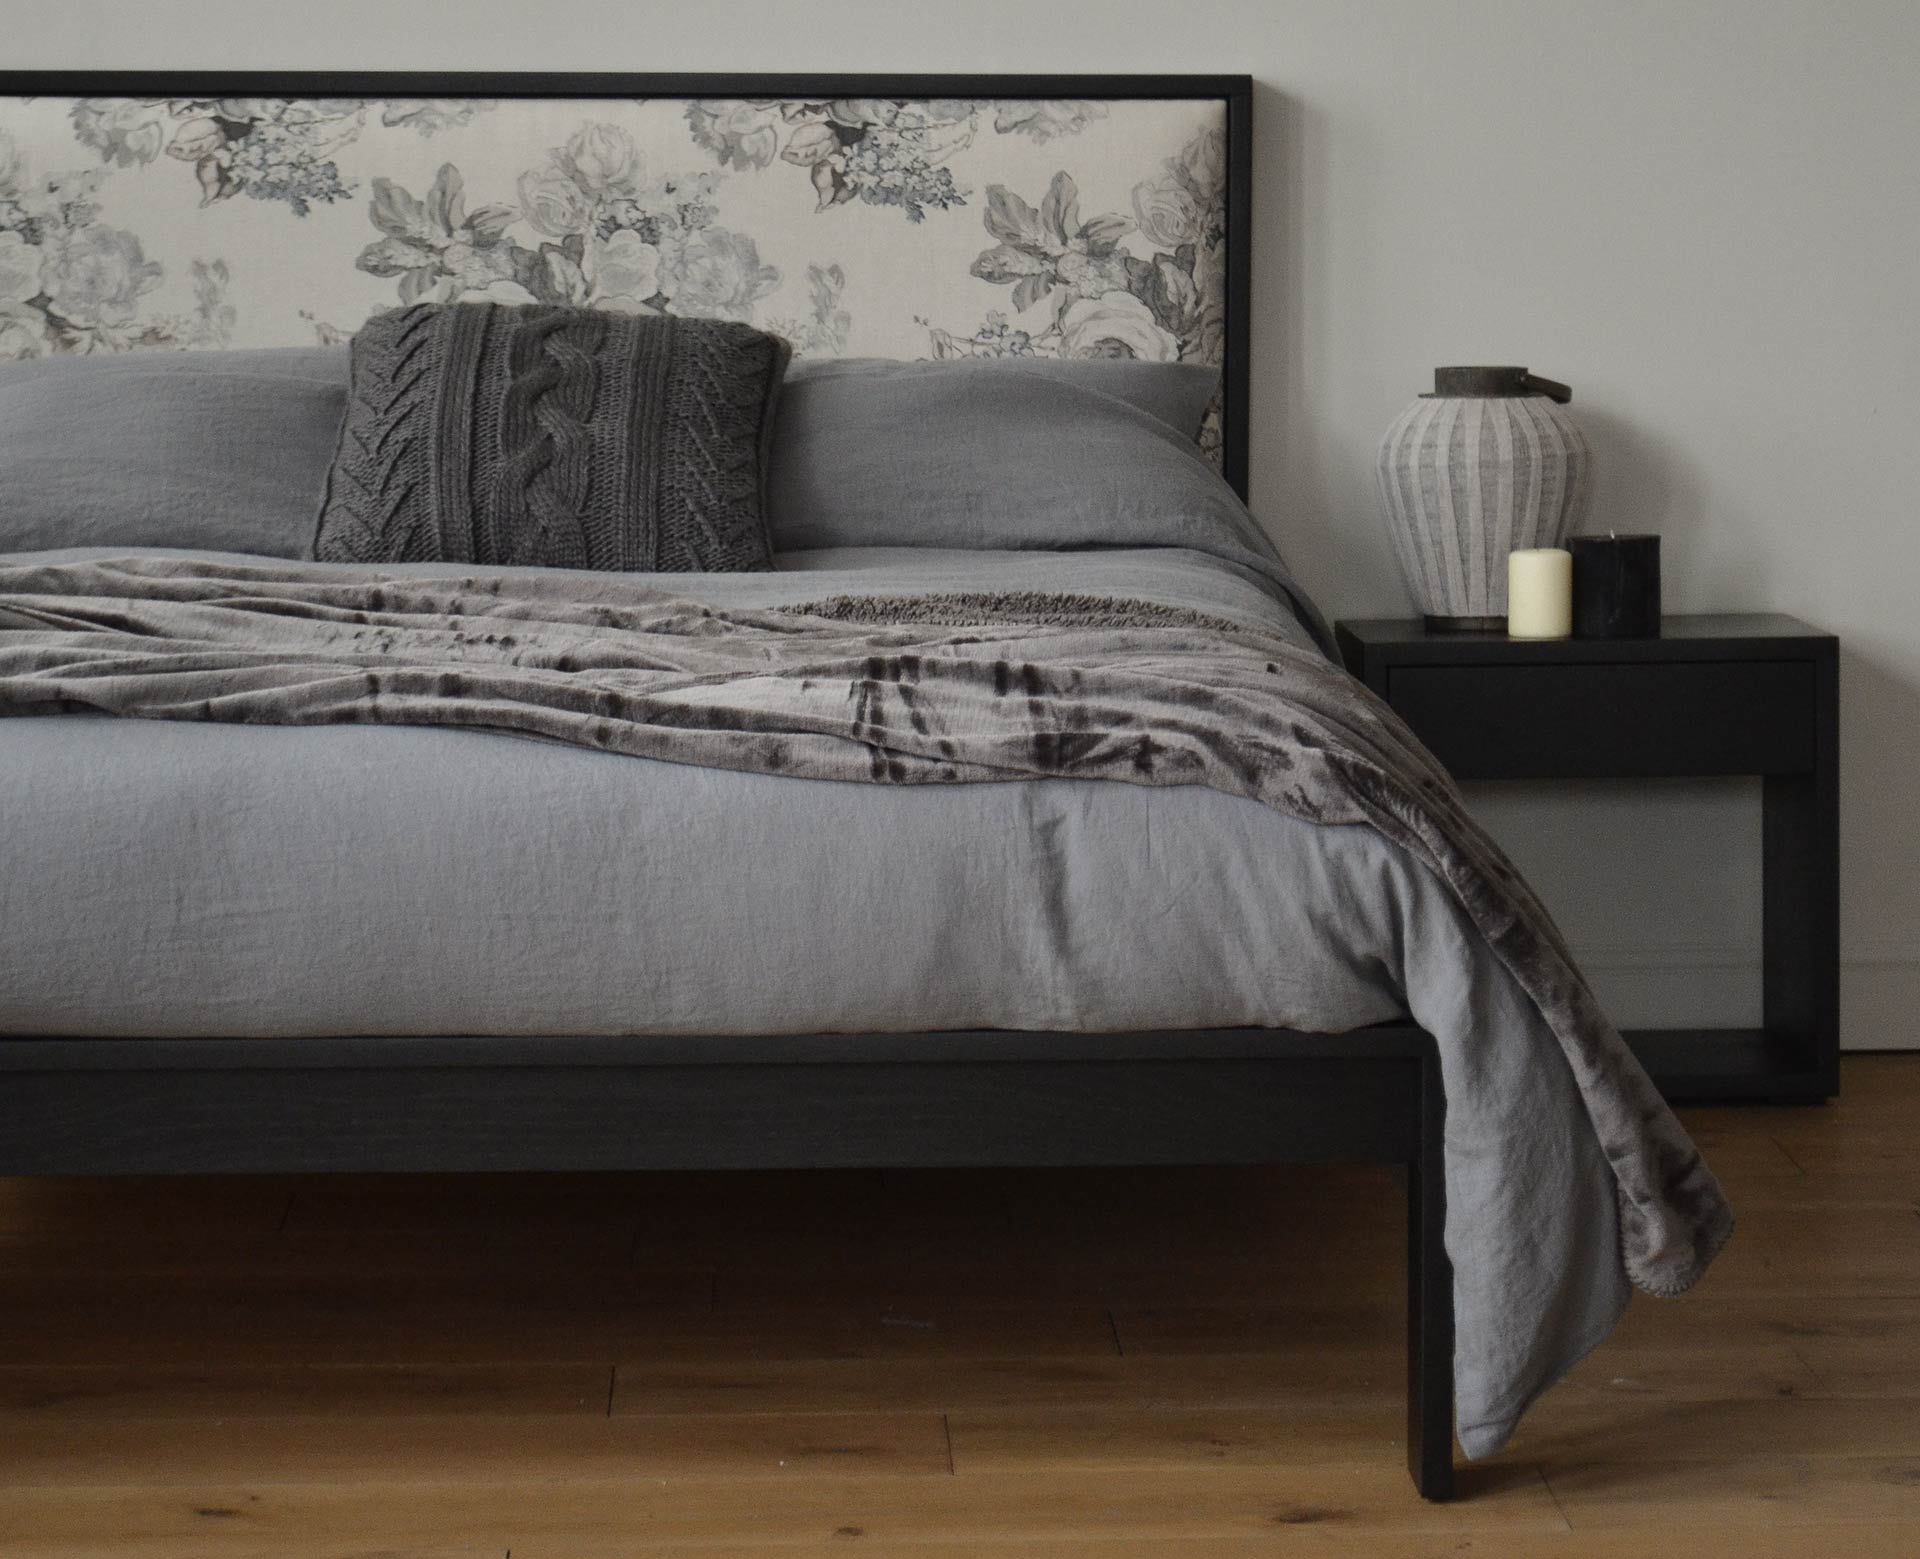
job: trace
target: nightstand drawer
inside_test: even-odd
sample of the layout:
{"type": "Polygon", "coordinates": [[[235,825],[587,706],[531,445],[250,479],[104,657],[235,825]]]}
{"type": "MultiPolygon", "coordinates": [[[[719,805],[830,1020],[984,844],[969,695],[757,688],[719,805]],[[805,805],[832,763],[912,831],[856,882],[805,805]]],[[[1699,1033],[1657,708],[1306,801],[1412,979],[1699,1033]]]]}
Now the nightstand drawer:
{"type": "Polygon", "coordinates": [[[1803,773],[1815,763],[1815,667],[1805,660],[1688,663],[1395,666],[1388,675],[1388,700],[1450,771],[1460,778],[1634,777],[1803,773]]]}

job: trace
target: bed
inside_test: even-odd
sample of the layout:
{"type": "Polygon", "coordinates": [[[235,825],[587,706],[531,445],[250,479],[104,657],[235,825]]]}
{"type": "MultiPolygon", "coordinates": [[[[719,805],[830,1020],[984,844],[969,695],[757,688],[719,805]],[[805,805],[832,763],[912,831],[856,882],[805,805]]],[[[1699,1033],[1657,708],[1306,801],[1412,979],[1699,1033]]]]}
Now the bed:
{"type": "MultiPolygon", "coordinates": [[[[1415,769],[1424,761],[1326,660],[1324,623],[1238,500],[1247,494],[1252,92],[1245,77],[27,76],[0,78],[0,262],[21,261],[0,354],[63,358],[102,348],[331,348],[375,310],[489,290],[770,323],[797,346],[780,438],[835,391],[838,358],[947,360],[1036,356],[1069,366],[998,381],[997,412],[1044,441],[1076,414],[1142,416],[1084,357],[1217,369],[1177,444],[1178,497],[1144,498],[1088,457],[1067,494],[1004,511],[864,508],[819,470],[860,467],[863,444],[775,477],[816,500],[774,510],[771,570],[617,576],[467,566],[451,611],[549,623],[590,606],[608,624],[700,620],[676,669],[725,703],[703,634],[744,635],[771,664],[804,639],[772,738],[763,700],[689,735],[686,702],[654,747],[575,741],[554,720],[327,714],[138,719],[93,692],[2,696],[0,866],[0,1174],[61,1174],[1378,1162],[1404,1167],[1408,1190],[1408,1465],[1423,1496],[1451,1497],[1455,1427],[1469,1456],[1497,1450],[1527,1404],[1608,1333],[1633,1286],[1677,1292],[1704,1268],[1731,1226],[1714,1185],[1490,845],[1455,880],[1378,797],[1342,822],[1277,802],[1216,739],[1195,736],[1190,773],[1143,783],[1053,739],[1047,767],[990,764],[921,754],[876,711],[913,714],[922,653],[965,662],[983,640],[1076,659],[1046,714],[1071,726],[1108,664],[1155,671],[1189,634],[1224,679],[1287,668],[1315,693],[1272,728],[1275,763],[1316,757],[1356,722],[1415,769]],[[830,701],[813,725],[793,713],[825,681],[830,701]]],[[[0,656],[59,631],[142,636],[142,614],[245,596],[261,634],[317,608],[391,615],[448,588],[445,564],[278,563],[181,518],[183,546],[86,546],[85,514],[0,556],[0,656]]],[[[923,374],[886,392],[911,407],[923,374]]]]}

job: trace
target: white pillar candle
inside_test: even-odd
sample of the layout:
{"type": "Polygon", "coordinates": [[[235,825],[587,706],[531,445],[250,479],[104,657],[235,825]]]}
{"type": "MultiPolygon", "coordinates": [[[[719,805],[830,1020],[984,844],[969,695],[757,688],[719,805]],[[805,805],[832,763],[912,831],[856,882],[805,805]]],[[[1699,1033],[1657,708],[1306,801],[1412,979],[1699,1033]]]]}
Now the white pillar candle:
{"type": "Polygon", "coordinates": [[[1572,625],[1572,557],[1568,550],[1557,548],[1513,550],[1508,559],[1508,636],[1529,639],[1555,639],[1570,637],[1572,625]]]}

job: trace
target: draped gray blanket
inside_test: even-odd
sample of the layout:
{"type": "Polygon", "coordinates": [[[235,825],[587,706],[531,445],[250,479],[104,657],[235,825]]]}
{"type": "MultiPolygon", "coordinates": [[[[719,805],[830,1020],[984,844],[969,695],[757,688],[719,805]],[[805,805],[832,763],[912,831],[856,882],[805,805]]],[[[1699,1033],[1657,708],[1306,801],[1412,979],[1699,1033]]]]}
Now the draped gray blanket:
{"type": "Polygon", "coordinates": [[[1623,1267],[1634,1283],[1654,1294],[1677,1294],[1698,1279],[1732,1229],[1718,1184],[1594,1000],[1550,918],[1491,839],[1472,821],[1450,779],[1387,708],[1328,662],[1269,633],[1167,607],[1062,595],[840,597],[795,608],[725,612],[611,575],[407,579],[299,565],[240,566],[169,558],[0,567],[0,715],[82,710],[142,718],[303,725],[338,723],[450,725],[511,732],[666,761],[814,778],[912,784],[1065,777],[1213,787],[1312,823],[1368,826],[1429,867],[1452,893],[1559,1039],[1618,1187],[1623,1267]]]}

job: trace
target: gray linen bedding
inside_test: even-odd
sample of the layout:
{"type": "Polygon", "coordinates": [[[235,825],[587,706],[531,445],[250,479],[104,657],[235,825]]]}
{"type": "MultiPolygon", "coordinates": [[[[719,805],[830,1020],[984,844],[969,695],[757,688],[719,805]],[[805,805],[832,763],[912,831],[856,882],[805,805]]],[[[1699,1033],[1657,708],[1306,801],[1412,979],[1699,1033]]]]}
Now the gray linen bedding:
{"type": "MultiPolygon", "coordinates": [[[[723,772],[451,730],[173,725],[64,716],[9,720],[0,747],[0,793],[30,826],[0,830],[0,1030],[55,1033],[688,1032],[997,1026],[1101,1029],[1243,1023],[1336,1030],[1406,1011],[1441,1038],[1448,1090],[1448,1243],[1456,1264],[1461,1439],[1470,1456],[1498,1448],[1524,1405],[1607,1332],[1627,1296],[1612,1170],[1554,1031],[1437,875],[1369,829],[1311,824],[1197,785],[1157,790],[1082,780],[896,788],[723,772]],[[714,947],[727,947],[728,979],[712,979],[714,947]]],[[[662,581],[722,607],[745,608],[848,594],[1057,589],[1179,607],[1274,630],[1271,584],[1218,559],[1168,548],[1136,553],[801,556],[785,574],[662,581]]]]}

